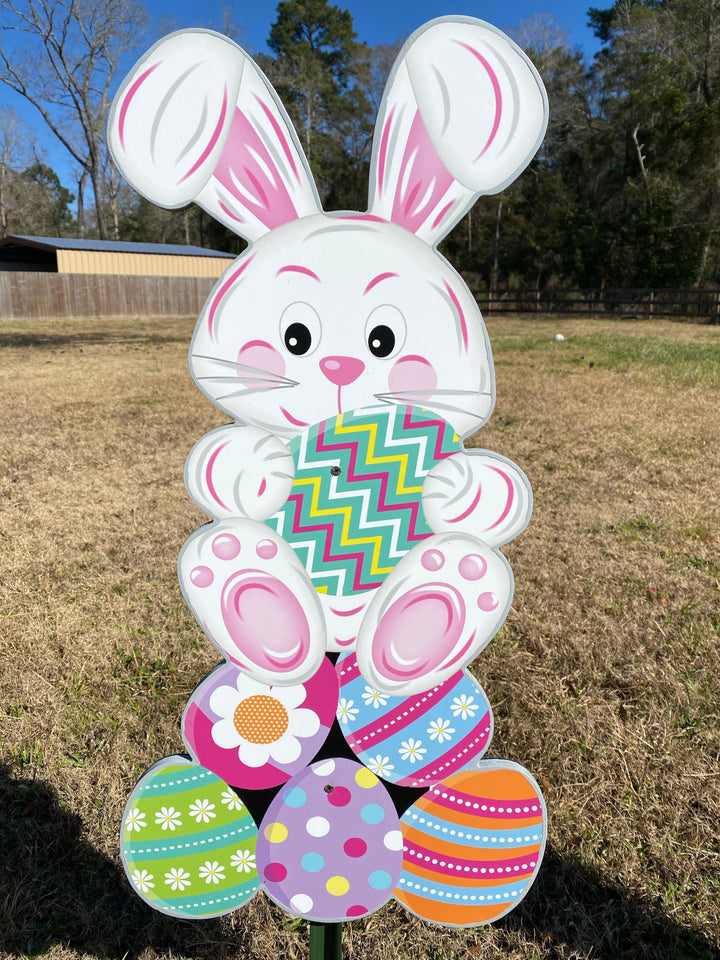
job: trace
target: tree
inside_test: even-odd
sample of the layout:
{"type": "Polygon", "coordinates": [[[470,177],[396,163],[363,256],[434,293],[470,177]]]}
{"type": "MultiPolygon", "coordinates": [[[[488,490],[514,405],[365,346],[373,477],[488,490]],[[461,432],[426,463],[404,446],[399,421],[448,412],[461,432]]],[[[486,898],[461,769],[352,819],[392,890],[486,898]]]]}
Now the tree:
{"type": "Polygon", "coordinates": [[[1,108],[0,113],[0,237],[14,232],[13,215],[18,211],[19,199],[17,188],[17,171],[32,161],[33,150],[30,132],[21,119],[9,108],[1,108]]]}
{"type": "Polygon", "coordinates": [[[75,225],[69,208],[74,197],[61,183],[55,171],[45,163],[33,132],[8,107],[0,110],[0,236],[8,234],[30,234],[63,236],[75,225]]]}
{"type": "Polygon", "coordinates": [[[31,103],[39,112],[48,127],[78,165],[78,231],[82,237],[84,229],[84,192],[88,179],[92,187],[98,233],[102,239],[107,235],[102,199],[103,189],[102,172],[106,157],[104,134],[112,84],[120,59],[141,40],[146,21],[145,8],[136,0],[0,0],[0,80],[31,103]],[[18,37],[26,41],[22,45],[17,42],[18,37]]]}
{"type": "Polygon", "coordinates": [[[720,243],[716,225],[720,211],[720,117],[720,6],[716,0],[619,0],[606,10],[591,8],[589,16],[596,33],[605,45],[597,57],[594,71],[600,113],[615,134],[618,145],[614,183],[615,213],[619,224],[616,268],[627,276],[629,270],[638,283],[698,283],[717,275],[720,243]]]}
{"type": "Polygon", "coordinates": [[[358,179],[363,169],[363,159],[367,159],[372,128],[369,103],[360,79],[366,69],[364,51],[357,43],[351,14],[322,0],[281,0],[277,8],[277,19],[271,28],[268,43],[276,58],[257,58],[278,91],[294,122],[323,200],[333,207],[350,208],[357,205],[358,179]]]}
{"type": "Polygon", "coordinates": [[[41,213],[44,223],[43,229],[34,231],[43,234],[47,233],[58,237],[63,235],[64,231],[72,222],[70,206],[74,198],[70,191],[62,185],[57,174],[52,168],[41,162],[37,161],[23,171],[21,175],[24,182],[35,187],[35,218],[41,213]]]}

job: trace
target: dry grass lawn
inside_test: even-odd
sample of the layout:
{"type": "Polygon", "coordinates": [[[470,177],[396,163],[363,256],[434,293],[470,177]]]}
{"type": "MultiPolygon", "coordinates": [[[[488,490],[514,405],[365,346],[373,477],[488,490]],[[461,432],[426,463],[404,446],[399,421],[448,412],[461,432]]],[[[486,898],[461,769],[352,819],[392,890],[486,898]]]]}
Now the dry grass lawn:
{"type": "MultiPolygon", "coordinates": [[[[506,549],[516,576],[515,604],[501,633],[474,665],[497,713],[492,754],[523,762],[541,782],[549,807],[550,841],[539,881],[519,909],[494,927],[459,931],[425,925],[395,904],[344,929],[346,958],[416,960],[711,958],[720,956],[720,734],[719,575],[720,328],[665,323],[502,319],[489,322],[497,364],[498,404],[477,442],[514,459],[528,473],[536,494],[535,514],[529,529],[506,549]]],[[[308,957],[306,924],[286,917],[261,895],[229,919],[192,923],[156,915],[130,891],[119,863],[117,833],[125,799],[143,769],[162,756],[182,750],[179,721],[189,694],[218,657],[184,606],[174,572],[179,547],[205,517],[189,502],[182,485],[183,460],[194,441],[223,418],[193,386],[185,364],[191,321],[0,324],[0,955],[69,958],[190,958],[266,960],[308,957]]]]}

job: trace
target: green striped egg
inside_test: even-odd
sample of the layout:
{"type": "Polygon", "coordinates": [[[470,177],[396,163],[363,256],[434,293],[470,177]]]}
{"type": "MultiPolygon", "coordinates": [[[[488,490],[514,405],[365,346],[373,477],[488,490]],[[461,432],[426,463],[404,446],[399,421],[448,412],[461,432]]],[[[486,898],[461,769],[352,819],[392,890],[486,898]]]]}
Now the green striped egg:
{"type": "Polygon", "coordinates": [[[218,916],[239,908],[254,895],[259,885],[255,857],[257,826],[242,801],[226,783],[209,770],[180,756],[171,756],[153,765],[138,782],[126,804],[121,833],[121,855],[129,880],[137,894],[152,907],[166,914],[194,919],[218,916]]]}

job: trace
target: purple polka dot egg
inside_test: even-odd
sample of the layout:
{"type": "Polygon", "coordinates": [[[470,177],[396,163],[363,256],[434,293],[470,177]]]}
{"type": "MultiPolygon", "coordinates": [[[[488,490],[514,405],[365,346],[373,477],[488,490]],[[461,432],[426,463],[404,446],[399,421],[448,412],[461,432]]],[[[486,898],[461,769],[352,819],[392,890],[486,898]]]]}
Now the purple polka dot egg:
{"type": "Polygon", "coordinates": [[[257,850],[259,874],[267,894],[286,911],[315,921],[340,922],[364,916],[380,908],[392,895],[401,872],[403,852],[399,819],[389,794],[380,780],[369,770],[352,760],[340,758],[319,761],[294,777],[280,791],[271,804],[260,827],[257,850]]]}
{"type": "Polygon", "coordinates": [[[492,711],[482,687],[467,670],[461,670],[429,690],[406,697],[391,696],[375,690],[361,673],[354,652],[338,659],[336,666],[340,687],[337,717],[347,743],[362,763],[378,776],[394,784],[419,788],[433,785],[453,773],[468,767],[482,756],[489,746],[493,730],[492,711]]]}

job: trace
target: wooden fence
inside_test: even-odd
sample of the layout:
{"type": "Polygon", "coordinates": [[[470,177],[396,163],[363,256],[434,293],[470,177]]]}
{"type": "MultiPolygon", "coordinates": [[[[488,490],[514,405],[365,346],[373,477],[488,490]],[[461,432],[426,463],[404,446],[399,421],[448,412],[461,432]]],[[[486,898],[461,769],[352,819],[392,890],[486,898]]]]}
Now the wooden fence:
{"type": "Polygon", "coordinates": [[[197,316],[215,282],[215,278],[76,274],[0,271],[0,319],[24,319],[197,316]]]}
{"type": "Polygon", "coordinates": [[[629,319],[672,317],[715,324],[720,323],[720,291],[695,289],[604,289],[600,290],[527,289],[492,292],[475,290],[474,295],[483,313],[521,313],[582,315],[587,317],[629,319]]]}
{"type": "MultiPolygon", "coordinates": [[[[129,317],[195,316],[199,313],[215,282],[213,278],[78,274],[0,271],[0,319],[91,318],[129,317]]],[[[557,315],[563,314],[602,318],[636,318],[673,317],[715,324],[720,323],[720,291],[693,289],[633,290],[629,289],[579,290],[524,289],[494,292],[476,291],[474,295],[483,313],[509,313],[557,315]]]]}

